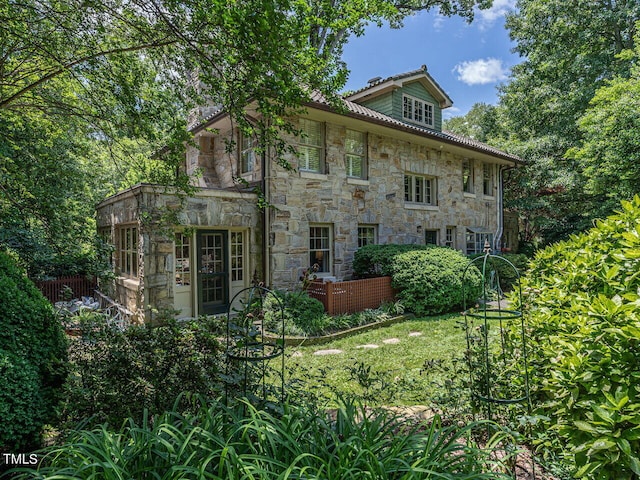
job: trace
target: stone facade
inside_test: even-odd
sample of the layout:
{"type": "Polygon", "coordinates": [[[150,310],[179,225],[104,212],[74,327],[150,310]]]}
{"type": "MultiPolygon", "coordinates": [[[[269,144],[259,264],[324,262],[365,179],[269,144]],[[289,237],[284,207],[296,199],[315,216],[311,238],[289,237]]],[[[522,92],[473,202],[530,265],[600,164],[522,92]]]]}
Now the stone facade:
{"type": "MultiPolygon", "coordinates": [[[[274,288],[296,288],[303,270],[321,258],[321,276],[335,281],[351,279],[354,253],[362,243],[439,244],[474,254],[489,238],[496,250],[502,246],[502,170],[513,167],[519,159],[479,142],[440,131],[441,110],[452,103],[423,69],[380,81],[345,99],[346,111],[337,112],[316,95],[303,116],[289,119],[294,127],[312,128],[313,135],[299,138],[283,133],[283,140],[304,153],[306,171],[296,155],[286,158],[294,170],[287,170],[275,162],[269,149],[259,153],[253,142],[244,140],[223,112],[216,109],[204,124],[194,128],[196,146],[186,146],[184,169],[200,189],[194,197],[182,201],[169,192],[143,184],[108,199],[98,206],[98,229],[114,242],[116,279],[113,291],[116,300],[149,321],[152,309],[177,308],[183,317],[200,315],[216,300],[220,309],[228,305],[233,294],[257,279],[274,288]],[[257,185],[272,208],[261,211],[257,208],[258,194],[250,193],[257,185]],[[361,166],[348,175],[348,158],[352,163],[355,137],[361,166]],[[169,211],[179,220],[169,225],[160,220],[169,211]],[[390,114],[364,106],[390,104],[390,114]],[[471,184],[463,185],[464,166],[470,166],[471,184]],[[432,112],[436,121],[431,128],[425,126],[427,113],[432,112]],[[127,235],[135,235],[136,246],[128,245],[127,235]],[[411,93],[410,103],[401,93],[411,93]],[[131,263],[137,263],[136,271],[131,273],[131,263]]],[[[509,239],[517,238],[517,221],[507,223],[509,239]]]]}
{"type": "MultiPolygon", "coordinates": [[[[368,154],[368,174],[366,180],[350,178],[346,175],[344,143],[346,124],[325,122],[326,152],[326,174],[275,169],[270,189],[271,201],[278,209],[271,212],[270,225],[271,238],[269,257],[271,261],[272,281],[275,286],[292,286],[298,279],[302,270],[309,267],[309,228],[313,224],[331,226],[333,235],[331,276],[339,280],[351,278],[353,256],[358,247],[358,226],[374,226],[377,232],[377,243],[425,244],[425,231],[437,231],[438,244],[444,244],[448,227],[454,227],[454,248],[465,250],[465,227],[483,227],[492,232],[497,230],[498,213],[497,188],[493,187],[493,195],[483,195],[483,166],[489,161],[494,175],[493,186],[498,180],[499,163],[494,159],[473,159],[475,195],[463,192],[462,165],[463,157],[417,138],[412,141],[399,139],[388,135],[370,133],[367,138],[368,154]],[[437,186],[437,206],[404,202],[404,174],[416,174],[435,178],[437,186]]],[[[297,159],[292,157],[288,160],[297,167],[297,159]]],[[[296,139],[290,137],[289,141],[295,144],[296,139]]]]}
{"type": "Polygon", "coordinates": [[[116,274],[114,285],[106,290],[120,304],[134,313],[134,317],[140,321],[153,319],[151,310],[174,309],[174,290],[176,285],[174,232],[185,231],[191,235],[200,230],[231,229],[246,234],[248,244],[245,276],[254,275],[259,278],[262,274],[262,232],[259,213],[256,207],[256,194],[210,189],[200,191],[195,197],[186,199],[184,205],[172,194],[152,185],[139,185],[127,191],[109,198],[99,205],[97,211],[97,223],[99,231],[107,234],[115,246],[114,263],[116,274]],[[128,278],[119,271],[120,259],[119,230],[129,226],[137,228],[138,234],[137,250],[138,264],[137,275],[128,278]],[[162,217],[171,210],[178,211],[179,225],[162,225],[162,217]]]}

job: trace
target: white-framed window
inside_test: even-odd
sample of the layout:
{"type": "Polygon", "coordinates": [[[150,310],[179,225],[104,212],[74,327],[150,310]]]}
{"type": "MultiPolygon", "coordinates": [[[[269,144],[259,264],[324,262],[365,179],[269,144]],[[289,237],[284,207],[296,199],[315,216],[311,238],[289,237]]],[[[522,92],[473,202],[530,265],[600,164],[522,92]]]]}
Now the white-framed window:
{"type": "Polygon", "coordinates": [[[325,225],[311,225],[309,229],[309,250],[310,266],[317,264],[318,266],[318,273],[331,273],[331,264],[332,266],[331,251],[332,244],[331,237],[331,226],[325,225]]]}
{"type": "Polygon", "coordinates": [[[190,257],[191,237],[186,235],[183,233],[175,233],[175,264],[174,269],[176,285],[179,286],[187,286],[191,284],[191,270],[190,257]]]}
{"type": "Polygon", "coordinates": [[[438,245],[438,237],[439,231],[437,230],[432,229],[428,229],[426,230],[425,231],[425,244],[428,245],[438,245]]]}
{"type": "Polygon", "coordinates": [[[240,174],[250,173],[254,171],[256,166],[256,155],[255,151],[256,145],[256,141],[254,137],[240,133],[239,142],[239,170],[240,174]]]}
{"type": "Polygon", "coordinates": [[[299,169],[319,173],[324,173],[324,123],[304,118],[300,118],[299,123],[301,134],[298,140],[298,149],[299,169]]]}
{"type": "Polygon", "coordinates": [[[405,202],[416,203],[435,206],[437,203],[437,181],[436,177],[431,177],[409,174],[405,174],[404,181],[405,202]]]}
{"type": "Polygon", "coordinates": [[[483,163],[483,194],[486,196],[494,196],[494,189],[495,165],[490,163],[483,163]]]}
{"type": "Polygon", "coordinates": [[[469,228],[466,232],[466,254],[474,254],[483,253],[485,247],[485,243],[488,242],[490,248],[493,248],[493,233],[469,228]]]}
{"type": "Polygon", "coordinates": [[[467,193],[474,193],[474,169],[473,160],[465,158],[462,163],[462,179],[463,191],[467,193]]]}
{"type": "Polygon", "coordinates": [[[366,245],[373,244],[377,244],[377,230],[376,226],[366,225],[358,226],[358,249],[366,245]]]}
{"type": "Polygon", "coordinates": [[[403,119],[429,127],[434,127],[434,106],[433,104],[417,98],[404,94],[403,95],[403,119]]]}
{"type": "Polygon", "coordinates": [[[454,226],[447,226],[445,229],[445,235],[444,246],[454,249],[456,248],[456,227],[454,226]]]}
{"type": "Polygon", "coordinates": [[[365,179],[367,177],[366,170],[367,166],[366,157],[367,150],[366,141],[366,134],[355,130],[346,129],[345,140],[345,163],[347,176],[352,177],[365,179]]]}
{"type": "Polygon", "coordinates": [[[245,261],[243,236],[243,232],[233,231],[230,234],[230,257],[231,263],[230,267],[231,273],[231,281],[242,281],[244,278],[244,265],[245,261]]]}
{"type": "Polygon", "coordinates": [[[118,241],[117,252],[117,266],[119,274],[127,277],[134,278],[138,278],[138,230],[136,226],[120,226],[117,230],[117,237],[118,241]]]}

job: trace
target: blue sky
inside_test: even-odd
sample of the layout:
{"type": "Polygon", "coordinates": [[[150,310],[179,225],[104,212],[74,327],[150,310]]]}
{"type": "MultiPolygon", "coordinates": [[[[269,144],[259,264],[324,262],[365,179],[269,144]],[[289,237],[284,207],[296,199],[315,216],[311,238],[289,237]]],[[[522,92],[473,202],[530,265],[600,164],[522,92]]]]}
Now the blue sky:
{"type": "Polygon", "coordinates": [[[345,90],[354,90],[366,86],[368,80],[375,77],[386,77],[420,68],[423,64],[427,66],[429,72],[453,101],[453,106],[444,111],[445,118],[466,114],[474,103],[496,104],[498,100],[496,87],[508,80],[510,68],[522,60],[511,51],[514,45],[510,40],[504,25],[504,16],[507,11],[513,10],[516,0],[494,0],[491,10],[478,11],[473,22],[469,24],[457,17],[444,17],[434,12],[423,12],[406,19],[403,28],[395,30],[388,27],[369,26],[363,36],[350,39],[344,50],[343,58],[351,72],[345,90]]]}

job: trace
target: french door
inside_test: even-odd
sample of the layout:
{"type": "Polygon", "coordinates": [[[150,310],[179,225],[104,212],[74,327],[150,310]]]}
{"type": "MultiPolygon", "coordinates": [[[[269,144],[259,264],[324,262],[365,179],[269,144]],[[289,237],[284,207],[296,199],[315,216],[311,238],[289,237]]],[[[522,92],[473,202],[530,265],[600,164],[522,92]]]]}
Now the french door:
{"type": "Polygon", "coordinates": [[[228,239],[228,231],[200,231],[197,235],[197,248],[198,270],[197,278],[198,286],[198,314],[213,314],[226,312],[229,300],[229,292],[228,239]]]}

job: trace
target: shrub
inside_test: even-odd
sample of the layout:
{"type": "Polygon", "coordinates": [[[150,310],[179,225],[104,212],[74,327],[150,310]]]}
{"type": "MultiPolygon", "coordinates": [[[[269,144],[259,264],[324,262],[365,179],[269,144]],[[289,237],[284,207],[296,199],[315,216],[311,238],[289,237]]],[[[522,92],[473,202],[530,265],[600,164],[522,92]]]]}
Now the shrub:
{"type": "Polygon", "coordinates": [[[420,250],[425,250],[432,247],[425,245],[410,245],[388,244],[381,245],[375,244],[371,244],[359,248],[355,253],[352,267],[355,275],[358,277],[379,276],[388,276],[392,275],[392,265],[394,257],[399,254],[411,251],[420,250]]]}
{"type": "Polygon", "coordinates": [[[271,331],[279,333],[282,321],[279,315],[279,309],[280,303],[277,302],[276,297],[280,299],[284,309],[285,334],[302,336],[307,335],[311,336],[320,334],[327,330],[331,318],[325,313],[323,304],[318,300],[309,296],[306,292],[289,292],[277,291],[272,295],[267,296],[265,300],[265,325],[271,331]]]}
{"type": "Polygon", "coordinates": [[[0,251],[0,386],[0,416],[3,420],[3,427],[0,431],[0,452],[20,452],[38,445],[42,427],[46,423],[52,421],[66,373],[66,341],[61,323],[57,320],[52,307],[23,272],[18,269],[14,260],[8,253],[0,251]]]}
{"type": "Polygon", "coordinates": [[[277,416],[258,410],[247,404],[232,409],[218,403],[202,404],[192,416],[169,411],[152,422],[127,422],[119,430],[100,427],[90,431],[78,431],[67,443],[44,451],[45,461],[37,468],[23,468],[14,474],[16,479],[51,478],[73,478],[128,479],[151,478],[190,479],[194,478],[223,479],[325,478],[335,480],[362,478],[419,480],[436,476],[440,478],[507,479],[512,477],[505,474],[505,465],[494,459],[497,443],[508,438],[502,433],[491,439],[486,448],[480,448],[472,437],[473,430],[487,427],[481,424],[442,426],[437,417],[430,425],[420,422],[408,422],[388,411],[375,411],[349,403],[343,404],[332,413],[312,407],[283,405],[282,414],[277,416]]]}
{"type": "Polygon", "coordinates": [[[70,347],[70,358],[73,371],[67,386],[67,399],[66,410],[67,420],[72,423],[91,417],[93,423],[108,422],[116,426],[129,416],[139,422],[145,410],[153,414],[158,414],[171,409],[178,396],[185,391],[215,397],[220,395],[226,390],[221,376],[225,371],[224,349],[219,340],[219,322],[214,318],[203,317],[189,322],[172,322],[160,327],[135,326],[122,331],[114,326],[108,326],[99,313],[85,318],[82,337],[73,341],[70,347]]]}
{"type": "Polygon", "coordinates": [[[467,283],[463,289],[462,276],[470,261],[459,252],[450,248],[431,246],[426,249],[397,254],[393,257],[390,268],[393,279],[393,287],[399,289],[398,298],[407,310],[419,315],[432,315],[450,311],[463,305],[463,290],[465,294],[467,303],[475,302],[481,291],[481,277],[475,265],[469,268],[466,278],[467,283]]]}
{"type": "Polygon", "coordinates": [[[576,466],[576,477],[592,479],[631,479],[640,476],[640,357],[640,199],[636,196],[631,202],[623,202],[621,212],[597,223],[594,229],[537,252],[527,275],[523,278],[524,302],[527,313],[532,395],[542,420],[538,433],[540,440],[569,456],[568,463],[576,466]]]}

